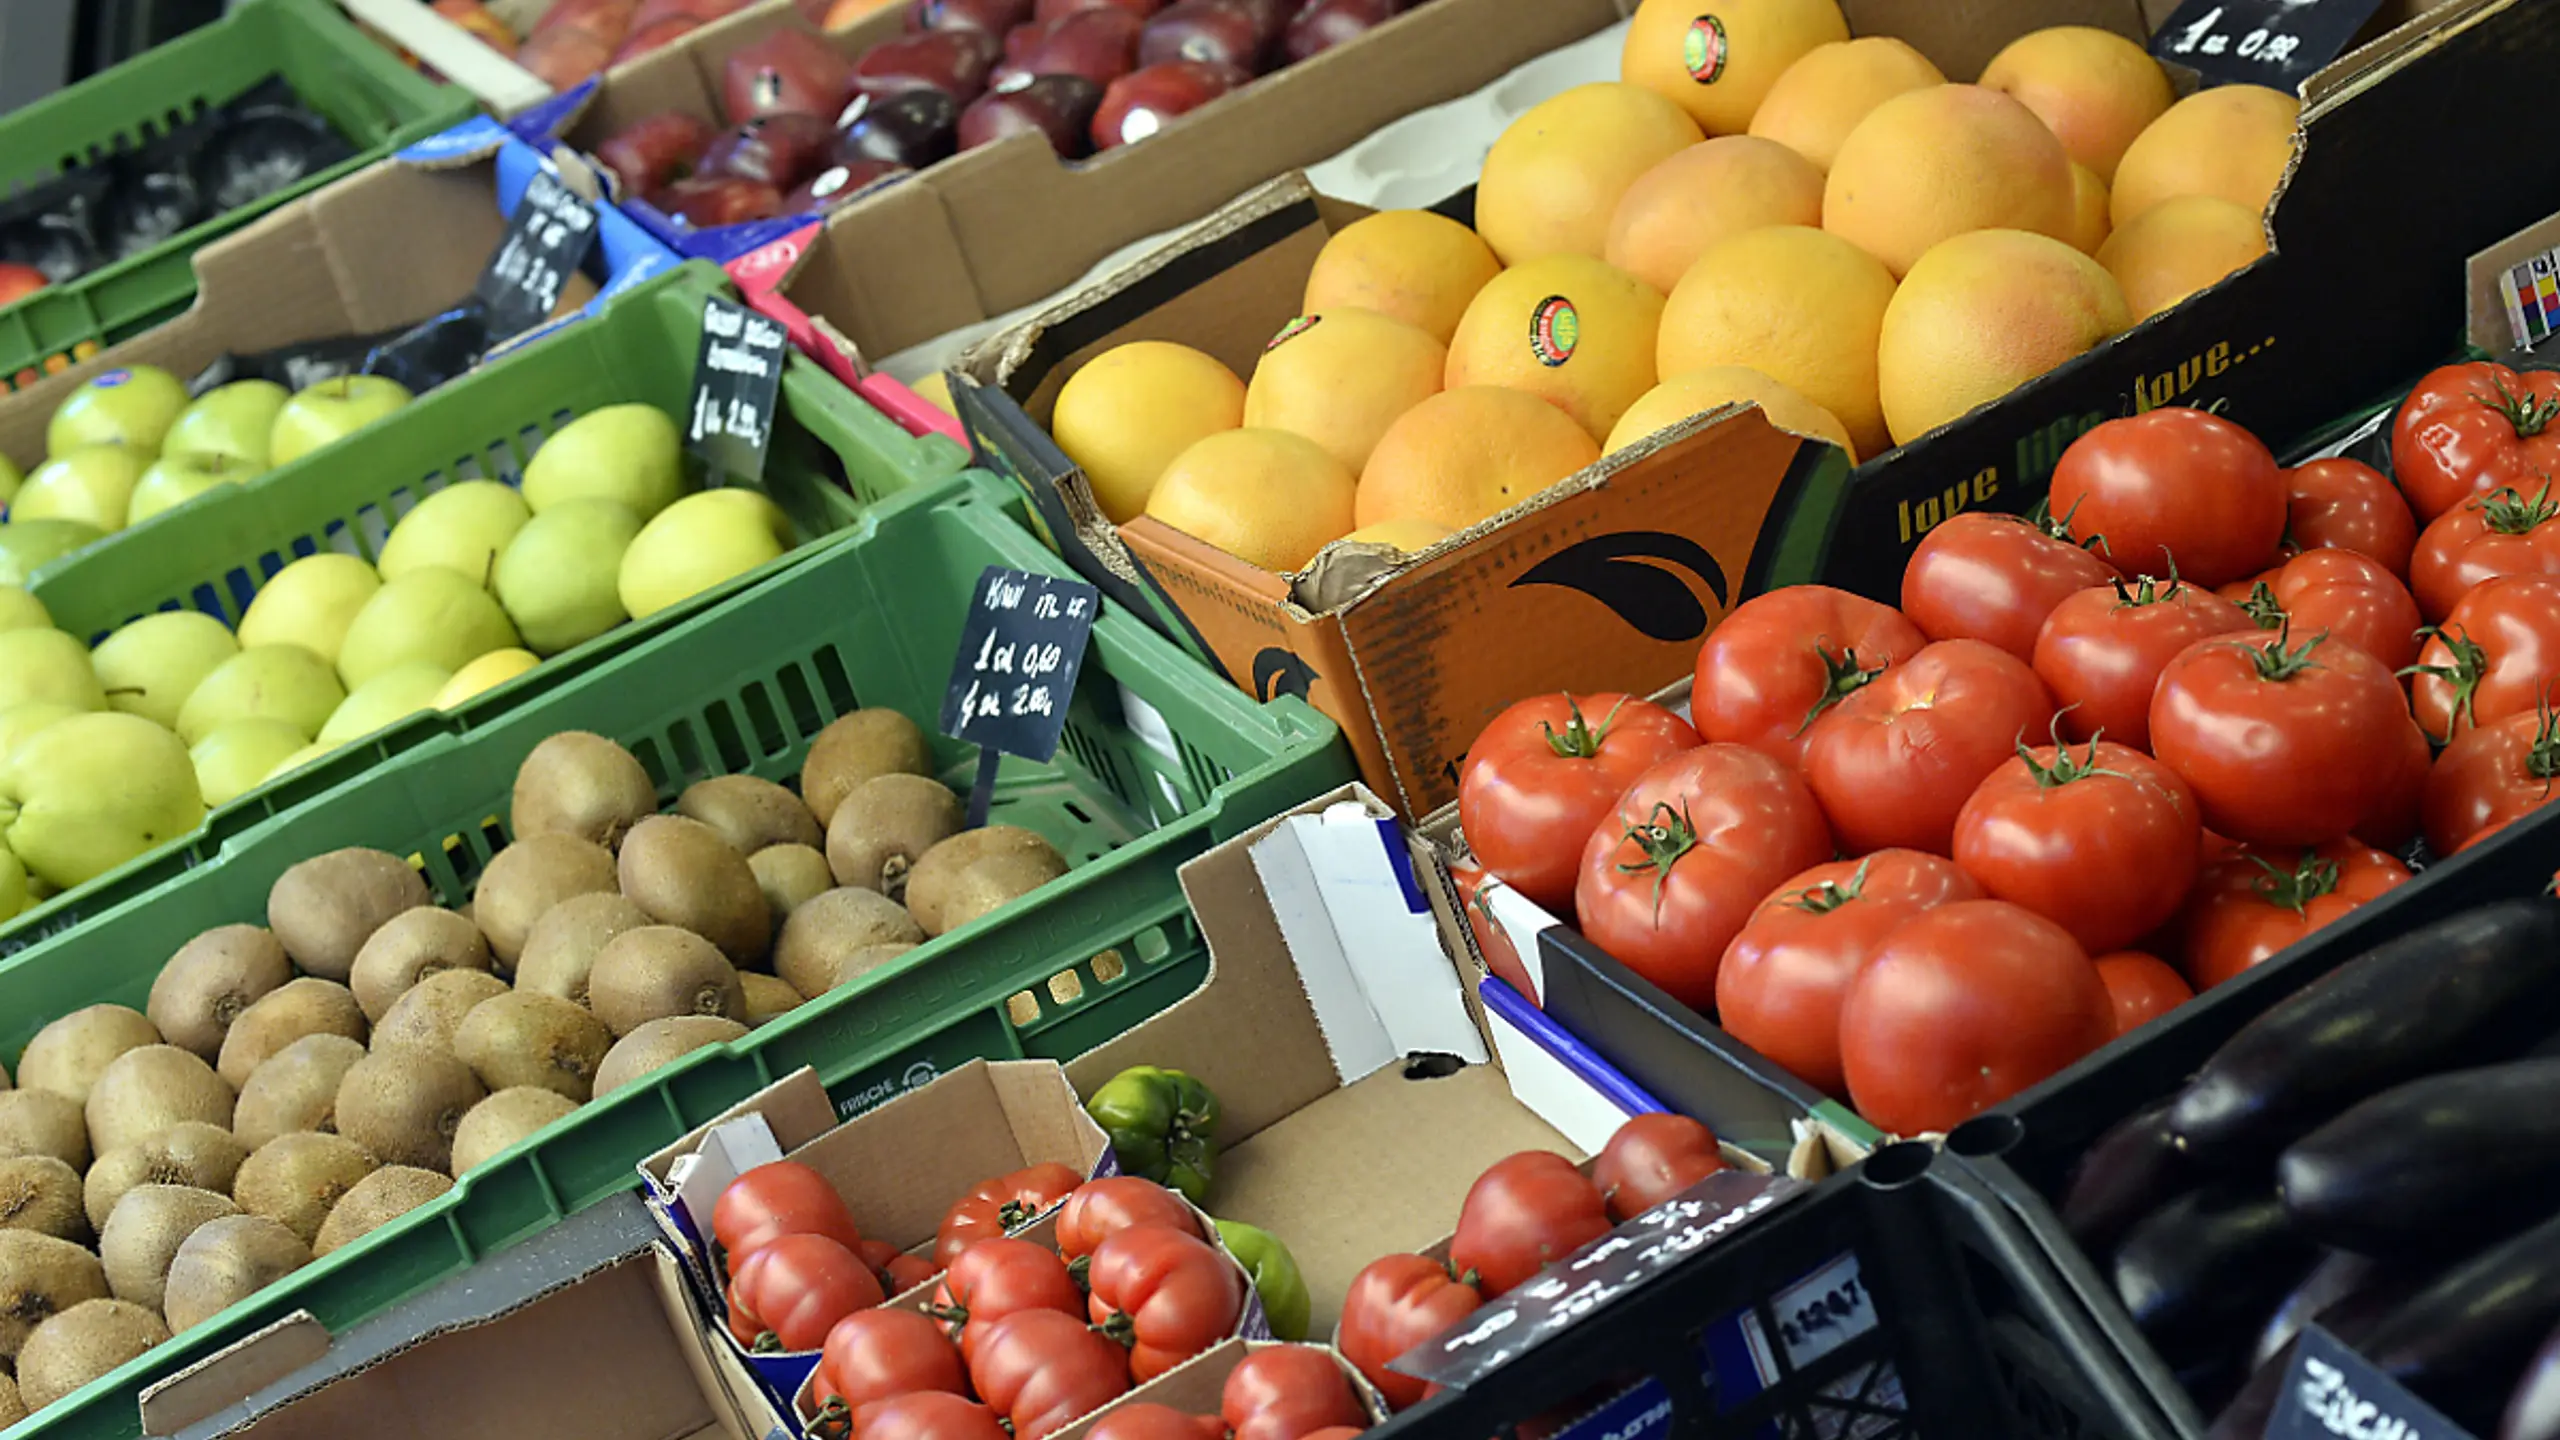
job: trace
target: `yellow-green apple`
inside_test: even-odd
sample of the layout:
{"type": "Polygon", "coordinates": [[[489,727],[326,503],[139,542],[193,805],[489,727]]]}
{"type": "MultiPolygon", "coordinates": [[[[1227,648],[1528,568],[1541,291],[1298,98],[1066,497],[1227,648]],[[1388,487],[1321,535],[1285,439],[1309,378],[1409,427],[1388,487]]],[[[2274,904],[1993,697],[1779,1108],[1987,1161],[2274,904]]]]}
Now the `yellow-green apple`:
{"type": "Polygon", "coordinates": [[[185,702],[204,679],[241,650],[233,633],[217,619],[197,611],[180,609],[152,614],[126,624],[101,641],[92,653],[90,663],[112,709],[138,715],[174,730],[185,702]]]}

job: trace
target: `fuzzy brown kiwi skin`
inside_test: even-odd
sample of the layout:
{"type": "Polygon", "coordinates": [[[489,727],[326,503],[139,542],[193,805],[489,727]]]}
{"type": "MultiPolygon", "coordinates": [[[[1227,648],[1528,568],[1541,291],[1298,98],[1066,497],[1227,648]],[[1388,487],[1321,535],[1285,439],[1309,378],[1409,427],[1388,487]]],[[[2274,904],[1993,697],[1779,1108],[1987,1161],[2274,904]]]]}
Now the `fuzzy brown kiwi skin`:
{"type": "Polygon", "coordinates": [[[443,1172],[449,1167],[451,1141],[463,1115],[487,1093],[469,1067],[453,1056],[418,1050],[374,1052],[347,1071],[336,1100],[337,1129],[383,1163],[443,1172]]]}
{"type": "Polygon", "coordinates": [[[216,1067],[222,1079],[237,1091],[266,1060],[310,1034],[336,1034],[362,1043],[369,1037],[370,1025],[358,1000],[345,984],[306,975],[264,996],[229,1027],[216,1067]]]}
{"type": "Polygon", "coordinates": [[[597,1071],[595,1093],[601,1097],[636,1081],[695,1050],[739,1038],[748,1032],[740,1021],[708,1016],[679,1016],[648,1022],[616,1042],[597,1071]]]}
{"type": "Polygon", "coordinates": [[[268,901],[268,926],[293,961],[307,974],[342,982],[348,977],[356,954],[375,929],[397,913],[432,902],[426,884],[416,870],[400,858],[381,851],[350,847],[308,859],[287,870],[271,889],[268,901]]]}
{"type": "Polygon", "coordinates": [[[0,1361],[15,1360],[29,1333],[44,1320],[83,1301],[106,1298],[110,1293],[102,1262],[87,1249],[67,1241],[26,1231],[0,1231],[0,1361]]]}
{"type": "Polygon", "coordinates": [[[485,1160],[577,1108],[577,1103],[549,1088],[517,1087],[495,1092],[468,1112],[456,1134],[452,1159],[452,1172],[456,1180],[485,1160]]]}
{"type": "Polygon", "coordinates": [[[378,1022],[402,993],[429,976],[451,969],[490,970],[494,963],[488,944],[473,923],[454,912],[432,907],[419,907],[391,918],[372,935],[357,954],[348,984],[368,1023],[378,1022]]]}
{"type": "Polygon", "coordinates": [[[31,1411],[38,1411],[171,1338],[163,1319],[147,1307],[117,1299],[88,1300],[44,1323],[21,1350],[17,1377],[23,1401],[31,1411]]]}
{"type": "Polygon", "coordinates": [[[236,1099],[232,1087],[192,1052],[165,1045],[129,1050],[100,1075],[83,1110],[94,1147],[106,1151],[141,1142],[172,1125],[188,1120],[229,1127],[236,1099]]]}
{"type": "Polygon", "coordinates": [[[750,857],[768,846],[782,844],[821,845],[823,832],[803,802],[787,788],[751,775],[716,776],[693,784],[677,798],[676,813],[709,824],[742,855],[750,857]]]}
{"type": "Polygon", "coordinates": [[[456,1035],[455,1053],[492,1093],[523,1085],[551,1089],[573,1101],[582,1102],[590,1096],[594,1071],[614,1039],[605,1024],[585,1008],[553,996],[515,992],[484,1002],[471,1012],[456,1035]]]}
{"type": "Polygon", "coordinates": [[[279,1221],[244,1213],[213,1219],[196,1228],[179,1247],[165,1281],[164,1313],[174,1331],[187,1330],[310,1262],[311,1249],[279,1221]]]}
{"type": "Polygon", "coordinates": [[[456,1032],[470,1010],[489,999],[510,992],[507,983],[495,975],[471,971],[448,971],[427,978],[402,996],[375,1029],[370,1043],[373,1050],[412,1048],[451,1053],[456,1032]]]}
{"type": "Polygon", "coordinates": [[[821,995],[842,981],[839,970],[848,955],[878,945],[920,943],[927,936],[900,905],[877,892],[853,887],[842,887],[812,899],[793,913],[776,948],[776,973],[805,996],[821,995]]]}
{"type": "Polygon", "coordinates": [[[742,1021],[745,995],[737,971],[709,941],[689,931],[661,924],[618,935],[598,953],[590,978],[589,1006],[618,1040],[649,1021],[681,1015],[707,1015],[742,1021]]]}
{"type": "Polygon", "coordinates": [[[248,1213],[265,1215],[287,1225],[306,1245],[314,1242],[327,1215],[341,1197],[379,1166],[360,1146],[342,1135],[296,1132],[280,1136],[251,1154],[241,1167],[232,1198],[248,1213]]]}
{"type": "Polygon", "coordinates": [[[634,824],[657,810],[657,796],[644,767],[629,751],[609,738],[589,732],[571,731],[554,734],[535,746],[518,768],[510,803],[511,831],[519,838],[548,833],[567,834],[613,851],[634,824]]]}
{"type": "Polygon", "coordinates": [[[260,1065],[240,1091],[234,1114],[234,1133],[251,1149],[280,1134],[296,1130],[333,1130],[335,1095],[345,1073],[368,1053],[362,1044],[340,1035],[318,1034],[304,1036],[260,1065]]]}
{"type": "Polygon", "coordinates": [[[23,1156],[0,1160],[0,1229],[23,1229],[85,1245],[93,1236],[83,1200],[81,1176],[67,1164],[51,1156],[23,1156]]]}
{"type": "Polygon", "coordinates": [[[593,957],[616,935],[654,923],[644,910],[616,891],[571,897],[550,909],[532,928],[518,960],[514,986],[519,990],[547,995],[585,1005],[593,957]]]}
{"type": "Polygon", "coordinates": [[[263,926],[234,923],[203,932],[173,955],[156,976],[144,1011],[168,1043],[190,1050],[210,1062],[216,1060],[227,1028],[258,999],[293,979],[293,965],[275,936],[263,926]]]}
{"type": "Polygon", "coordinates": [[[395,1164],[376,1170],[340,1199],[321,1228],[313,1246],[314,1254],[323,1257],[449,1191],[454,1183],[445,1173],[395,1164]]]}
{"type": "Polygon", "coordinates": [[[128,1191],[145,1184],[187,1186],[227,1195],[231,1191],[239,1169],[251,1148],[232,1132],[204,1122],[181,1122],[139,1143],[100,1156],[84,1177],[83,1207],[93,1229],[103,1230],[116,1204],[128,1191]]]}
{"type": "Polygon", "coordinates": [[[816,848],[800,845],[773,845],[749,857],[750,870],[766,898],[777,938],[793,909],[838,885],[824,854],[816,848]]]}
{"type": "Polygon", "coordinates": [[[85,1170],[91,1162],[93,1152],[82,1106],[52,1092],[12,1090],[0,1093],[0,1156],[23,1155],[48,1155],[64,1161],[76,1170],[85,1170]]]}
{"type": "Polygon", "coordinates": [[[746,859],[710,826],[682,816],[654,816],[632,829],[617,860],[620,889],[660,924],[685,928],[712,942],[733,966],[752,967],[764,963],[772,940],[771,908],[746,859]]]}
{"type": "Polygon", "coordinates": [[[917,725],[900,712],[886,708],[858,709],[830,723],[813,739],[801,771],[801,796],[821,826],[829,825],[838,806],[858,786],[877,775],[895,773],[925,775],[933,773],[931,746],[917,725]]]}
{"type": "Polygon", "coordinates": [[[534,926],[552,907],[577,895],[614,891],[617,887],[614,853],[603,846],[570,834],[551,832],[521,837],[495,855],[476,883],[473,895],[473,919],[488,941],[500,975],[511,975],[534,926]]]}
{"type": "Polygon", "coordinates": [[[875,890],[896,900],[903,895],[908,873],[920,856],[964,827],[964,804],[949,788],[928,777],[892,773],[874,777],[855,789],[838,808],[827,832],[826,855],[837,884],[875,890]]]}
{"type": "Polygon", "coordinates": [[[52,1091],[84,1104],[96,1077],[126,1051],[163,1043],[160,1033],[144,1015],[121,1005],[96,1004],[60,1016],[39,1030],[20,1055],[17,1074],[20,1088],[52,1091]]]}
{"type": "Polygon", "coordinates": [[[1066,871],[1064,860],[1045,838],[1019,826],[991,825],[955,834],[930,848],[909,873],[904,901],[926,933],[936,936],[958,927],[944,912],[965,872],[990,863],[1045,867],[1060,875],[1066,871]]]}
{"type": "Polygon", "coordinates": [[[117,1204],[101,1234],[99,1248],[112,1292],[120,1299],[130,1300],[158,1312],[164,1305],[167,1268],[187,1235],[207,1221],[240,1212],[229,1197],[191,1187],[148,1185],[129,1191],[117,1204]]]}

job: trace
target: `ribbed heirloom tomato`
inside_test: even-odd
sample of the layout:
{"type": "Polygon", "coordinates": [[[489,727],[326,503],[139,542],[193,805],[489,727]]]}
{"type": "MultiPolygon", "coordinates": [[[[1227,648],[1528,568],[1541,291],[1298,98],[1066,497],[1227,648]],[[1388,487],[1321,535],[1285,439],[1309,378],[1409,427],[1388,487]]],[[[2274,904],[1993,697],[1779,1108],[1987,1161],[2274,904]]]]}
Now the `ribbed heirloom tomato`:
{"type": "Polygon", "coordinates": [[[1515,703],[1496,716],[1469,748],[1459,782],[1460,826],[1478,863],[1552,914],[1571,904],[1583,844],[1629,785],[1659,760],[1702,743],[1694,727],[1663,706],[1622,694],[1538,695],[1515,703]]]}
{"type": "Polygon", "coordinates": [[[1234,1333],[1243,1313],[1246,1279],[1233,1260],[1193,1235],[1162,1228],[1125,1229],[1109,1237],[1093,1252],[1088,1276],[1090,1317],[1107,1335],[1130,1346],[1129,1366],[1132,1377],[1142,1384],[1234,1333]]]}
{"type": "Polygon", "coordinates": [[[954,1260],[932,1299],[929,1314],[948,1327],[964,1358],[973,1358],[983,1336],[1003,1317],[1024,1309],[1045,1308],[1068,1314],[1082,1314],[1086,1299],[1064,1260],[1042,1246],[1021,1239],[997,1238],[976,1243],[954,1260]]]}
{"type": "Polygon", "coordinates": [[[2395,677],[2369,654],[2321,635],[2298,641],[2282,633],[2201,639],[2170,662],[2160,677],[2150,712],[2152,752],[2193,790],[2205,827],[2235,840],[2305,846],[2344,836],[2375,811],[2399,782],[2407,708],[2395,677]]]}
{"type": "Polygon", "coordinates": [[[2065,737],[2082,742],[2100,735],[2138,750],[2149,747],[2149,705],[2159,675],[2171,659],[2199,638],[2249,630],[2253,622],[2237,605],[2211,591],[2181,582],[2144,579],[2090,588],[2067,598],[2056,607],[2039,633],[2032,668],[2053,694],[2065,737]]]}
{"type": "Polygon", "coordinates": [[[1612,1228],[1600,1189],[1561,1156],[1547,1151],[1526,1151],[1504,1158],[1480,1173],[1463,1203],[1450,1247],[1450,1262],[1463,1273],[1473,1273],[1485,1298],[1496,1298],[1612,1228]]]}
{"type": "Polygon", "coordinates": [[[967,1379],[961,1356],[939,1326],[922,1314],[906,1310],[874,1307],[845,1316],[827,1334],[813,1392],[822,1399],[840,1399],[853,1410],[906,1392],[933,1391],[967,1395],[967,1379]]]}
{"type": "Polygon", "coordinates": [[[2271,857],[2244,849],[2209,862],[2201,873],[2180,922],[2182,970],[2197,992],[2219,985],[2269,958],[2314,931],[2409,879],[2409,872],[2393,857],[2352,840],[2339,839],[2310,850],[2274,851],[2271,857]]]}
{"type": "Polygon", "coordinates": [[[2169,768],[2127,746],[2099,739],[2078,750],[2061,747],[2025,749],[1990,774],[1967,801],[1954,828],[1955,863],[1994,897],[2021,905],[2061,925],[2092,955],[2130,944],[2175,916],[2195,875],[2201,829],[2193,796],[2169,768]]]}
{"type": "Polygon", "coordinates": [[[2425,787],[2423,828],[2431,848],[2440,856],[2454,854],[2484,835],[2551,802],[2560,773],[2560,719],[2547,704],[2461,733],[2437,760],[2425,787]]]}
{"type": "Polygon", "coordinates": [[[1127,1350],[1078,1317],[1043,1308],[1012,1313],[991,1327],[968,1367],[973,1387],[986,1403],[1010,1421],[1015,1440],[1040,1440],[1131,1389],[1127,1350]]]}
{"type": "Polygon", "coordinates": [[[2443,367],[2425,376],[2403,401],[2393,420],[2391,444],[2394,475],[2420,522],[2431,521],[2471,496],[2501,489],[2531,490],[2560,470],[2560,372],[2514,370],[2496,363],[2468,363],[2443,367]]]}
{"type": "Polygon", "coordinates": [[[1695,667],[1691,709],[1698,731],[1707,741],[1749,745],[1793,766],[1799,763],[1812,725],[1833,706],[1924,647],[1926,636],[1894,608],[1827,586],[1790,586],[1771,591],[1736,608],[1710,633],[1695,667]]]}
{"type": "Polygon", "coordinates": [[[2396,575],[2408,575],[2419,532],[2415,519],[2392,481],[2365,463],[2342,457],[2313,460],[2283,472],[2288,508],[2286,543],[2290,550],[2342,549],[2372,557],[2396,575]]]}
{"type": "Polygon", "coordinates": [[[1446,1263],[1417,1255],[1399,1254],[1376,1259],[1357,1273],[1346,1291],[1336,1338],[1337,1347],[1394,1409],[1409,1408],[1440,1388],[1388,1368],[1391,1362],[1480,1309],[1484,1297],[1472,1282],[1454,1275],[1446,1263]]]}
{"type": "MultiPolygon", "coordinates": [[[[1519,949],[1494,910],[1490,894],[1505,883],[1471,860],[1452,860],[1450,869],[1463,919],[1487,970],[1533,1004],[1539,1000],[1539,991],[1519,953],[1519,949]]],[[[1576,840],[1575,858],[1578,872],[1581,840],[1576,840]]]]}
{"type": "Polygon", "coordinates": [[[1369,1419],[1341,1366],[1324,1347],[1312,1345],[1278,1345],[1252,1351],[1230,1371],[1221,1389],[1221,1415],[1238,1440],[1298,1440],[1333,1425],[1365,1428],[1369,1419]]]}
{"type": "Polygon", "coordinates": [[[1949,854],[1956,817],[1976,786],[2011,755],[2019,743],[2050,733],[2054,710],[2051,696],[2026,663],[1986,642],[1962,639],[1934,642],[1818,721],[1805,754],[1804,775],[1839,841],[1851,853],[1899,847],[1949,854]]]}
{"type": "Polygon", "coordinates": [[[1084,1183],[1085,1177],[1070,1167],[1054,1162],[1046,1162],[982,1181],[952,1205],[937,1229],[935,1261],[946,1268],[971,1245],[999,1237],[1039,1216],[1084,1183]]]}
{"type": "Polygon", "coordinates": [[[2209,589],[2256,573],[2274,561],[2289,512],[2284,482],[2268,447],[2240,426],[2190,407],[2168,407],[2099,424],[2065,449],[2052,478],[2049,502],[2055,514],[2066,517],[2070,537],[2089,546],[2126,578],[2175,576],[2209,589]]]}
{"type": "Polygon", "coordinates": [[[1117,1407],[1099,1420],[1086,1432],[1090,1440],[1225,1440],[1226,1426],[1218,1417],[1197,1415],[1154,1402],[1137,1402],[1117,1407]]]}
{"type": "Polygon", "coordinates": [[[2437,743],[2448,743],[2462,730],[2533,710],[2560,685],[2560,576],[2508,576],[2485,582],[2463,598],[2423,646],[2410,690],[2410,706],[2421,728],[2437,743]]]}
{"type": "Polygon", "coordinates": [[[767,1242],[787,1234],[824,1234],[850,1249],[860,1246],[863,1236],[831,1181],[806,1165],[786,1160],[753,1167],[725,1187],[714,1203],[713,1236],[726,1255],[727,1271],[734,1277],[748,1255],[767,1242]]]}
{"type": "Polygon", "coordinates": [[[1201,1236],[1197,1215],[1185,1201],[1164,1186],[1141,1177],[1124,1175],[1092,1180],[1078,1187],[1059,1210],[1056,1225],[1058,1252],[1071,1261],[1089,1254],[1111,1235],[1122,1229],[1151,1225],[1201,1236]]]}
{"type": "Polygon", "coordinates": [[[2376,560],[2343,550],[2307,551],[2262,576],[2237,598],[2261,630],[2289,630],[2298,635],[2326,634],[2331,640],[2363,650],[2396,674],[2415,662],[2419,649],[2420,610],[2405,586],[2376,560]]]}
{"type": "Polygon", "coordinates": [[[1657,1111],[1632,1117],[1615,1130],[1593,1163],[1591,1182],[1604,1197],[1608,1218],[1623,1222],[1647,1211],[1726,1167],[1714,1133],[1704,1124],[1687,1116],[1657,1111]]]}
{"type": "Polygon", "coordinates": [[[2039,630],[2056,605],[2074,592],[2108,583],[2115,573],[2103,560],[2061,535],[2062,526],[2033,518],[1967,510],[1928,530],[1906,565],[1901,588],[1901,611],[1931,640],[1970,638],[1985,641],[2023,660],[2031,660],[2039,630]]]}
{"type": "Polygon", "coordinates": [[[2110,997],[2115,1034],[2121,1036],[2193,998],[2193,989],[2175,969],[2156,957],[2140,951],[2120,951],[2103,955],[2093,962],[2110,997]]]}
{"type": "Polygon", "coordinates": [[[2410,566],[2410,585],[2421,613],[2429,623],[2441,622],[2468,592],[2490,579],[2523,574],[2560,575],[2560,501],[2552,498],[2548,481],[2530,493],[2507,489],[2468,498],[2435,519],[2420,536],[2410,566]]]}
{"type": "Polygon", "coordinates": [[[798,1234],[778,1237],[752,1252],[733,1280],[732,1292],[738,1303],[762,1322],[775,1347],[794,1352],[818,1349],[836,1323],[850,1313],[880,1304],[886,1298],[875,1275],[852,1250],[824,1235],[798,1234]]]}
{"type": "Polygon", "coordinates": [[[964,1396],[937,1391],[920,1391],[896,1396],[856,1409],[852,1433],[862,1440],[1012,1440],[990,1409],[964,1396]]]}

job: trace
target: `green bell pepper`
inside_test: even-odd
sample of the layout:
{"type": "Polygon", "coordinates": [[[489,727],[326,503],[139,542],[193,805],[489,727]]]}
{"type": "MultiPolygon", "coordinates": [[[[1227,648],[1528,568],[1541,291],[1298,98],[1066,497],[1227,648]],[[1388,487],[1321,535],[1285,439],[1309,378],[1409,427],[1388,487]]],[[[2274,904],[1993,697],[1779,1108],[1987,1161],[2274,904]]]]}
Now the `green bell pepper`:
{"type": "Polygon", "coordinates": [[[1184,1071],[1142,1066],[1127,1069],[1097,1089],[1087,1102],[1087,1110],[1113,1143],[1122,1171],[1168,1185],[1196,1205],[1205,1205],[1215,1166],[1219,1101],[1206,1087],[1184,1071]]]}
{"type": "Polygon", "coordinates": [[[1247,1270],[1275,1339],[1303,1341],[1311,1324],[1311,1296],[1294,1256],[1282,1241],[1265,1230],[1239,1222],[1220,1219],[1213,1221],[1227,1248],[1247,1270]]]}

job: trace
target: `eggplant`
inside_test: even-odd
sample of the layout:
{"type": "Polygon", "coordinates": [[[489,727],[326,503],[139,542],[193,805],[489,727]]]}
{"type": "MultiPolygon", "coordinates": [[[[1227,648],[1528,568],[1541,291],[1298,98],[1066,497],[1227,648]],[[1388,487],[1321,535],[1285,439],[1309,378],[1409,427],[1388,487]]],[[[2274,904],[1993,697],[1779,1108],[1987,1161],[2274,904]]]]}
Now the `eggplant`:
{"type": "Polygon", "coordinates": [[[2261,1336],[2248,1381],[2216,1413],[2206,1440],[2259,1440],[2283,1392],[2281,1383],[2291,1366],[2302,1325],[2315,1322],[2346,1344],[2354,1345],[2408,1298],[2429,1275],[2406,1267],[2332,1251],[2279,1307],[2261,1336]],[[2313,1303],[2319,1291],[2331,1292],[2325,1302],[2313,1303]]]}
{"type": "Polygon", "coordinates": [[[2060,1218],[2071,1237],[2092,1256],[2106,1256],[2135,1222],[2195,1183],[2196,1177],[2166,1127],[2167,1100],[2130,1115],[2095,1141],[2074,1170],[2059,1205],[2060,1218]]]}
{"type": "Polygon", "coordinates": [[[2269,1009],[2221,1046],[2172,1104],[2167,1124],[2183,1148],[2208,1164],[2229,1167],[2261,1162],[2362,1099],[2455,1062],[2507,1058],[2540,1037],[2560,996],[2560,904],[2538,899],[2502,902],[2459,913],[2376,947],[2269,1009]]]}
{"type": "MultiPolygon", "coordinates": [[[[2500,1408],[2537,1348],[2560,1322],[2560,1215],[2482,1250],[2433,1278],[2354,1343],[2369,1361],[2474,1434],[2487,1434],[2498,1422],[2500,1408]]],[[[2445,1223],[2459,1226],[2462,1216],[2449,1213],[2445,1223]]]]}
{"type": "Polygon", "coordinates": [[[2271,1188],[2218,1182],[2181,1194],[2133,1226],[2116,1252],[2110,1273],[2117,1294],[2134,1321],[2173,1368],[2226,1364],[2244,1354],[2250,1334],[2318,1261],[2319,1250],[2298,1232],[2271,1188]]]}
{"type": "Polygon", "coordinates": [[[424,321],[375,347],[364,359],[362,372],[397,380],[413,394],[423,394],[469,371],[494,342],[487,307],[474,296],[456,307],[424,321]]]}
{"type": "Polygon", "coordinates": [[[2278,1191],[2305,1232],[2332,1246],[2378,1257],[2467,1249],[2503,1237],[2552,1212],[2554,1190],[2560,1190],[2560,1059],[2529,1059],[2435,1075],[2401,1085],[2356,1105],[2287,1148],[2277,1162],[2278,1191]]]}
{"type": "Polygon", "coordinates": [[[2280,1302],[2261,1331],[2250,1358],[2251,1365],[2261,1367],[2289,1346],[2294,1336],[2329,1307],[2367,1287],[2382,1265],[2378,1260],[2342,1251],[2332,1251],[2315,1264],[2299,1285],[2280,1302]]]}
{"type": "Polygon", "coordinates": [[[2509,1398],[2497,1431],[2496,1440],[2560,1440],[2560,1329],[2556,1329],[2539,1348],[2509,1398]]]}

